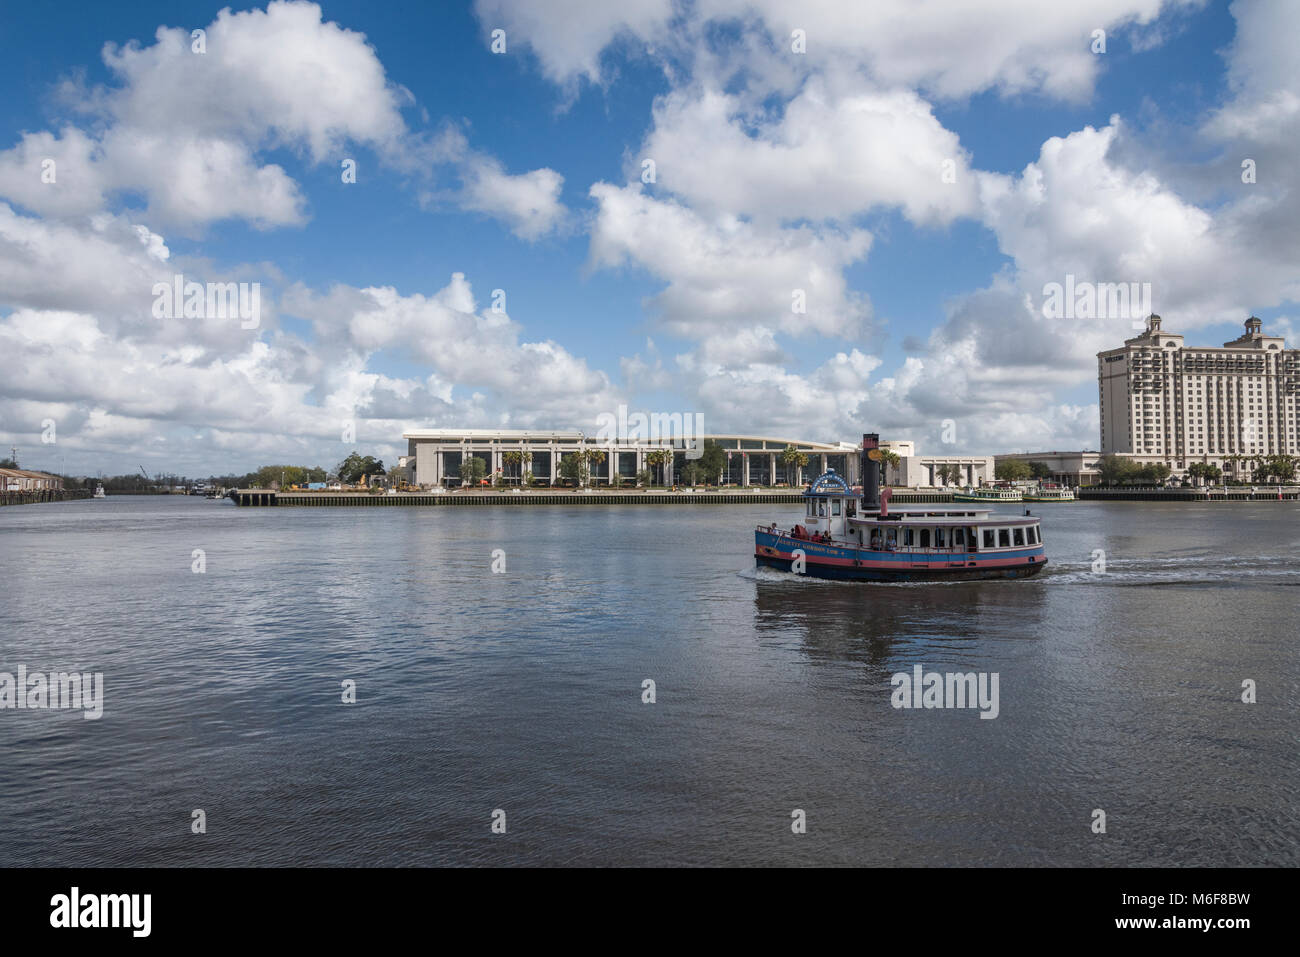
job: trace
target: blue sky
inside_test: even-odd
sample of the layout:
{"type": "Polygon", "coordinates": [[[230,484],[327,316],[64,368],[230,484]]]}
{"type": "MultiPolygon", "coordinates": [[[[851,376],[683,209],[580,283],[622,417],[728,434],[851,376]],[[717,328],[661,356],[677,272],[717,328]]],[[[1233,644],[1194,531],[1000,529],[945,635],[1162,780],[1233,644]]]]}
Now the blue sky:
{"type": "Polygon", "coordinates": [[[22,447],[24,464],[113,473],[143,462],[196,475],[245,469],[270,461],[337,461],[340,423],[355,422],[359,446],[391,458],[404,428],[477,426],[583,428],[624,401],[634,409],[702,411],[709,429],[845,440],[871,427],[932,449],[949,418],[965,451],[1097,446],[1095,353],[1130,335],[1126,320],[1053,326],[1037,311],[1045,281],[1152,282],[1156,309],[1192,342],[1223,342],[1251,312],[1290,335],[1296,290],[1295,171],[1287,160],[1297,74],[1283,42],[1297,15],[1285,4],[1106,0],[1026,17],[1011,3],[872,7],[821,0],[793,12],[772,0],[639,0],[623,6],[483,0],[476,4],[294,3],[232,8],[173,2],[63,9],[7,3],[0,39],[0,231],[0,441],[22,447]],[[265,315],[256,331],[211,316],[196,324],[150,315],[150,288],[178,272],[201,282],[260,282],[265,315]],[[1244,189],[1237,168],[1243,155],[1261,163],[1260,181],[1244,189]],[[808,286],[808,316],[790,314],[791,291],[808,286]],[[956,184],[941,183],[938,162],[956,160],[956,184]],[[658,182],[639,181],[645,156],[658,163],[658,182]],[[357,183],[341,182],[341,159],[356,159],[357,183]],[[57,161],[58,183],[39,181],[45,158],[57,161]],[[506,315],[490,311],[493,289],[506,291],[506,315]],[[807,53],[789,49],[794,28],[806,31],[807,53]],[[505,54],[488,49],[495,28],[506,30],[505,54]],[[189,50],[194,28],[206,30],[205,52],[189,50]],[[1094,28],[1106,29],[1106,51],[1091,51],[1094,28]],[[44,422],[57,423],[57,443],[40,441],[44,422]]]}

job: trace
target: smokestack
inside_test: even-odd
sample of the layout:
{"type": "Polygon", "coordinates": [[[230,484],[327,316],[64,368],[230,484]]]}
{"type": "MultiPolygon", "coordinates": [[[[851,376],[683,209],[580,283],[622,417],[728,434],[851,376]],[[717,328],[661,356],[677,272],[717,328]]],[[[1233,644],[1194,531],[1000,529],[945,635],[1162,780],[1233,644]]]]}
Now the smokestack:
{"type": "Polygon", "coordinates": [[[879,449],[879,435],[875,433],[863,434],[861,459],[862,489],[863,511],[880,508],[880,462],[872,457],[872,453],[879,449]]]}

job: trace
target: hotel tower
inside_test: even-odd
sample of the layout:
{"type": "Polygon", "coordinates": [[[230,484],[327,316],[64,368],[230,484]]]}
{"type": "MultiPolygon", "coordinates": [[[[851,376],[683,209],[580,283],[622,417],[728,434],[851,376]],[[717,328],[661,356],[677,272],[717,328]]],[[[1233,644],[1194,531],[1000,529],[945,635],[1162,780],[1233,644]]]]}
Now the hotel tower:
{"type": "Polygon", "coordinates": [[[1300,349],[1286,349],[1283,338],[1264,334],[1261,320],[1252,316],[1245,323],[1245,333],[1220,348],[1185,346],[1183,336],[1163,331],[1160,316],[1151,315],[1146,330],[1119,348],[1098,353],[1102,453],[1122,455],[1143,463],[1163,462],[1179,472],[1195,461],[1223,466],[1229,456],[1260,457],[1277,454],[1297,455],[1297,399],[1300,395],[1300,349]]]}

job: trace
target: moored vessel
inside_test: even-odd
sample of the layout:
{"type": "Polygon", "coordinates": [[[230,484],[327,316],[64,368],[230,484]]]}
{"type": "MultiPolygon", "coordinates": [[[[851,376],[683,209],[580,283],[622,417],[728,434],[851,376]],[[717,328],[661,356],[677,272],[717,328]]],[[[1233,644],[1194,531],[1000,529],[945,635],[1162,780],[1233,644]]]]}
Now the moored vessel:
{"type": "Polygon", "coordinates": [[[863,486],[860,496],[833,468],[820,476],[804,491],[805,512],[802,521],[784,529],[773,523],[755,530],[755,564],[822,578],[882,582],[940,580],[969,580],[1030,577],[1047,564],[1037,517],[994,516],[991,509],[943,506],[888,507],[889,489],[881,490],[878,434],[863,436],[862,455],[863,486]]]}
{"type": "Polygon", "coordinates": [[[952,497],[955,502],[1017,503],[1023,501],[1023,494],[1021,489],[1009,486],[980,486],[957,490],[952,497]]]}
{"type": "Polygon", "coordinates": [[[1074,491],[1070,488],[1050,483],[1043,483],[1024,491],[1023,500],[1029,502],[1074,502],[1076,498],[1074,491]]]}

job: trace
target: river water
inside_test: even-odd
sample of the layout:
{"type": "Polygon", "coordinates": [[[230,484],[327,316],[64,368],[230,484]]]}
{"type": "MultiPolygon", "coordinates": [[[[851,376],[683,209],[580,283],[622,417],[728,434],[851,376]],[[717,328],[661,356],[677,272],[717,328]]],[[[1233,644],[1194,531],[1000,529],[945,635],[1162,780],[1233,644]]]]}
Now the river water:
{"type": "Polygon", "coordinates": [[[798,506],[255,509],[194,498],[116,497],[1,509],[0,672],[103,672],[103,717],[93,721],[72,710],[0,709],[0,865],[669,865],[1300,865],[1300,627],[1300,509],[1293,503],[1040,503],[1049,568],[1031,581],[896,585],[828,583],[752,568],[752,527],[794,517],[798,506]],[[998,674],[998,717],[983,720],[976,709],[893,708],[891,675],[923,671],[998,674]],[[1256,683],[1256,703],[1242,702],[1244,681],[1256,683]],[[194,811],[202,809],[207,833],[193,834],[194,811]],[[655,703],[643,703],[645,679],[654,681],[655,703]],[[344,681],[355,681],[355,703],[344,703],[344,681]]]}

